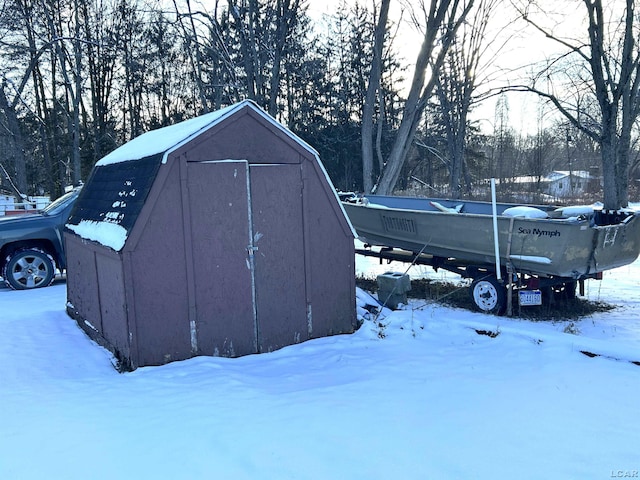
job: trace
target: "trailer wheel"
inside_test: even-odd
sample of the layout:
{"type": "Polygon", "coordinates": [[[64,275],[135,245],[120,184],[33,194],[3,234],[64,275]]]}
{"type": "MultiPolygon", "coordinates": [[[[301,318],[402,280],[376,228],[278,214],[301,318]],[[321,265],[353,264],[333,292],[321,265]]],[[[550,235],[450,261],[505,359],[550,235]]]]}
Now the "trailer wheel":
{"type": "Polygon", "coordinates": [[[570,281],[562,284],[556,289],[556,293],[560,294],[560,298],[564,300],[574,300],[576,297],[576,291],[577,281],[570,281]]]}
{"type": "Polygon", "coordinates": [[[471,286],[471,296],[475,307],[480,311],[486,313],[490,313],[499,315],[505,312],[506,306],[506,288],[494,276],[490,276],[480,279],[474,280],[471,286]]]}

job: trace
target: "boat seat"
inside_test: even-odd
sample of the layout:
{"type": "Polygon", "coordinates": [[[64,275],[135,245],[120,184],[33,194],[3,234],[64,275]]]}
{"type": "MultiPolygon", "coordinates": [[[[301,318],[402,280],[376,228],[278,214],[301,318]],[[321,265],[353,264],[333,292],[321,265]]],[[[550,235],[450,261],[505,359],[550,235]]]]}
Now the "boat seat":
{"type": "Polygon", "coordinates": [[[503,216],[515,217],[534,218],[550,218],[546,211],[533,207],[525,206],[517,206],[508,208],[502,212],[503,216]]]}
{"type": "Polygon", "coordinates": [[[561,218],[565,219],[578,217],[581,216],[589,216],[593,215],[596,210],[602,210],[602,204],[597,203],[592,205],[576,205],[570,206],[560,207],[556,209],[552,212],[550,214],[552,218],[561,218]]]}
{"type": "Polygon", "coordinates": [[[459,204],[454,207],[447,207],[435,201],[430,201],[430,205],[434,207],[438,210],[442,212],[449,213],[459,213],[463,210],[464,204],[459,204]]]}

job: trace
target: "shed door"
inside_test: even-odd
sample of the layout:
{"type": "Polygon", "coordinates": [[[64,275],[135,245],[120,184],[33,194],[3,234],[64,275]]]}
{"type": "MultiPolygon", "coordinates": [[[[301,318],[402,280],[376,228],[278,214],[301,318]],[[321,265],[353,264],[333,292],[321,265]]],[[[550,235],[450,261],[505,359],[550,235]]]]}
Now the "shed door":
{"type": "Polygon", "coordinates": [[[248,247],[251,243],[250,219],[250,204],[248,184],[248,165],[246,161],[188,162],[187,186],[191,229],[192,259],[186,261],[192,266],[193,290],[192,294],[195,323],[195,338],[191,342],[196,344],[198,353],[208,355],[238,356],[257,352],[257,339],[253,283],[253,274],[248,261],[248,247]]]}
{"type": "Polygon", "coordinates": [[[255,254],[255,286],[259,351],[264,352],[309,339],[310,317],[307,313],[305,278],[305,264],[301,170],[299,164],[255,164],[250,166],[250,174],[253,236],[256,249],[255,254]]]}
{"type": "Polygon", "coordinates": [[[301,174],[299,164],[248,165],[246,161],[188,162],[188,189],[191,231],[195,329],[195,342],[199,354],[233,356],[274,350],[309,338],[310,320],[306,299],[301,174]]]}

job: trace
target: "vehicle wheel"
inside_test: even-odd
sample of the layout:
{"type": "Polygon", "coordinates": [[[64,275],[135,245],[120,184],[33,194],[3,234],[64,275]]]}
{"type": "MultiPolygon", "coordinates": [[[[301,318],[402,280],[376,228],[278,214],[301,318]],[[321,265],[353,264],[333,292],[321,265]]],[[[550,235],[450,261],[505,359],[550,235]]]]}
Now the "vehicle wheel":
{"type": "Polygon", "coordinates": [[[505,312],[506,304],[506,289],[495,277],[491,276],[478,280],[474,280],[471,286],[471,296],[475,306],[479,310],[486,313],[491,313],[499,315],[505,312]]]}
{"type": "Polygon", "coordinates": [[[55,263],[52,257],[45,252],[39,249],[24,249],[13,252],[7,259],[3,273],[3,277],[7,285],[11,288],[18,290],[29,289],[48,286],[51,284],[55,276],[55,263]]]}
{"type": "Polygon", "coordinates": [[[557,294],[558,292],[563,300],[574,300],[576,297],[576,291],[577,281],[570,281],[562,284],[556,291],[557,294]]]}

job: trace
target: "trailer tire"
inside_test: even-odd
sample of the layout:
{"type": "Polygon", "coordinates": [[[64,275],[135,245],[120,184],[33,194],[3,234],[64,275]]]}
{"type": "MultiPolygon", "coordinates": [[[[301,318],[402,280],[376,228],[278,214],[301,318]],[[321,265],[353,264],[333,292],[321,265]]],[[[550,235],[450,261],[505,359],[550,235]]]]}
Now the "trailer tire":
{"type": "Polygon", "coordinates": [[[556,291],[557,294],[558,292],[563,300],[574,300],[576,297],[576,293],[577,281],[569,281],[562,284],[556,291]]]}
{"type": "Polygon", "coordinates": [[[576,299],[576,288],[577,282],[573,281],[569,281],[564,283],[542,288],[542,292],[545,303],[552,305],[558,302],[564,302],[571,301],[576,299]]]}
{"type": "Polygon", "coordinates": [[[506,288],[493,276],[490,276],[474,280],[470,288],[471,298],[476,309],[484,313],[489,313],[499,315],[503,314],[506,308],[506,288]]]}

